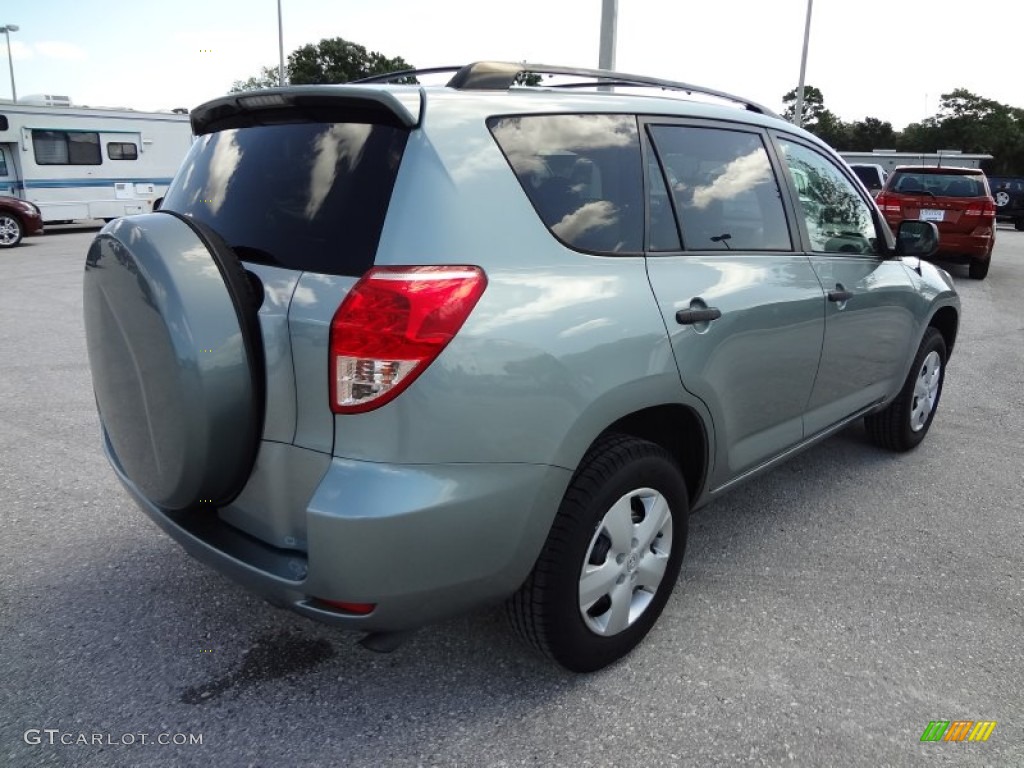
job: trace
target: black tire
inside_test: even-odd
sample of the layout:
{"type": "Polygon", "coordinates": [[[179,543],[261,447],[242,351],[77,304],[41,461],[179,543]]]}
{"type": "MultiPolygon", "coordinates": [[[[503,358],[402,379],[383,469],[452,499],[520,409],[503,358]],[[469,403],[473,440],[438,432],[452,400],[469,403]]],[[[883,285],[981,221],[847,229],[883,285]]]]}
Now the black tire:
{"type": "Polygon", "coordinates": [[[972,259],[969,264],[969,278],[977,280],[982,280],[986,278],[991,264],[991,256],[987,259],[983,260],[976,260],[972,259]]]}
{"type": "Polygon", "coordinates": [[[11,248],[16,246],[21,242],[23,235],[23,226],[18,217],[10,213],[4,212],[0,214],[0,248],[11,248]]]}
{"type": "Polygon", "coordinates": [[[655,443],[614,433],[599,440],[584,457],[564,496],[545,546],[526,582],[506,604],[512,626],[525,643],[570,670],[583,673],[600,669],[627,654],[643,639],[659,617],[678,578],[687,537],[688,498],[682,473],[670,454],[655,443]],[[622,585],[617,608],[628,604],[627,617],[637,608],[638,612],[623,629],[614,629],[611,591],[592,602],[585,620],[579,591],[586,566],[602,572],[598,579],[612,590],[622,585]],[[603,524],[628,504],[630,519],[617,533],[631,533],[630,555],[620,549],[616,557],[612,534],[603,524]],[[647,527],[642,526],[650,511],[661,507],[659,497],[667,503],[668,517],[651,518],[647,527]],[[657,579],[652,591],[639,586],[644,578],[657,579]],[[649,568],[663,566],[660,578],[650,576],[649,568]],[[603,621],[608,624],[603,635],[594,626],[603,621]],[[607,574],[618,578],[611,584],[607,574]],[[640,537],[650,538],[649,546],[640,537]]]}
{"type": "Polygon", "coordinates": [[[934,328],[928,327],[902,390],[893,402],[882,411],[865,417],[865,423],[869,437],[879,446],[891,450],[903,452],[913,449],[923,440],[930,427],[938,407],[944,381],[947,353],[945,342],[941,334],[934,328]],[[923,406],[918,389],[919,380],[927,388],[925,377],[933,376],[934,366],[925,362],[933,352],[937,354],[939,363],[937,387],[929,410],[923,423],[918,422],[923,412],[918,406],[923,406]],[[919,424],[918,428],[914,429],[915,419],[919,424]]]}
{"type": "Polygon", "coordinates": [[[988,253],[988,258],[983,261],[979,259],[971,259],[971,262],[968,266],[968,273],[971,277],[971,280],[985,280],[988,275],[988,268],[992,262],[992,254],[988,253]]]}

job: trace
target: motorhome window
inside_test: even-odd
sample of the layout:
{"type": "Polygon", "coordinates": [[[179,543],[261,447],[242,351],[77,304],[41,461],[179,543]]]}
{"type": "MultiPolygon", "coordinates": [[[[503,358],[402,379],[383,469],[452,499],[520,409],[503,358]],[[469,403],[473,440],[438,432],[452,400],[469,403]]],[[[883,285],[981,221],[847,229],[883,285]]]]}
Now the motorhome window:
{"type": "Polygon", "coordinates": [[[8,171],[5,153],[0,149],[0,176],[8,176],[8,171]]]}
{"type": "Polygon", "coordinates": [[[100,147],[99,134],[95,132],[71,131],[33,130],[32,135],[35,160],[38,165],[99,165],[102,161],[100,147]]]}
{"type": "Polygon", "coordinates": [[[0,131],[5,131],[9,129],[9,125],[7,117],[4,115],[0,115],[0,131]]]}
{"type": "Polygon", "coordinates": [[[138,157],[137,145],[130,142],[109,142],[107,145],[107,154],[109,159],[114,160],[136,160],[138,157]]]}

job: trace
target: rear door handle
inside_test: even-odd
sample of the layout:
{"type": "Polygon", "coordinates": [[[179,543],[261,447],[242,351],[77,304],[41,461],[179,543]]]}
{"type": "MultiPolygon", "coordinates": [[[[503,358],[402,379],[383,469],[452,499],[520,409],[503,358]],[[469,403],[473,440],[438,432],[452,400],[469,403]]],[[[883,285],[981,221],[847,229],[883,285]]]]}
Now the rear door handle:
{"type": "Polygon", "coordinates": [[[853,292],[845,290],[833,290],[828,292],[827,296],[829,301],[840,303],[849,300],[854,296],[853,292]]]}
{"type": "Polygon", "coordinates": [[[690,325],[715,320],[721,317],[721,312],[718,308],[710,307],[703,309],[687,309],[677,311],[676,316],[677,323],[684,325],[690,325]]]}

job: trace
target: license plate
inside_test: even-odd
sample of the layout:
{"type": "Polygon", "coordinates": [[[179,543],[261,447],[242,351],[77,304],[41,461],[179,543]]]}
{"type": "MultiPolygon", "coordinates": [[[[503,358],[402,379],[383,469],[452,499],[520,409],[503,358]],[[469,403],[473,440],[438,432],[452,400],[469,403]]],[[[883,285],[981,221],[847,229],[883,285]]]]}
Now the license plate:
{"type": "Polygon", "coordinates": [[[919,215],[919,219],[923,221],[944,221],[944,210],[930,209],[921,209],[919,215]]]}

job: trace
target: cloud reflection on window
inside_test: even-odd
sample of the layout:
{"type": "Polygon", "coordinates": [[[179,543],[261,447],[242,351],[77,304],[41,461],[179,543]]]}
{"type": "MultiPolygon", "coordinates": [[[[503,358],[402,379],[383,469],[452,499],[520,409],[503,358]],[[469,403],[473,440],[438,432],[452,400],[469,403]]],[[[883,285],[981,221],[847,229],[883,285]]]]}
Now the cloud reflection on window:
{"type": "Polygon", "coordinates": [[[551,230],[559,237],[567,242],[578,243],[584,235],[618,224],[615,205],[605,199],[586,203],[581,207],[565,216],[558,222],[551,226],[551,230]]]}
{"type": "Polygon", "coordinates": [[[310,176],[310,183],[305,212],[307,218],[312,219],[317,215],[328,195],[334,187],[340,166],[344,166],[341,171],[347,175],[358,165],[372,129],[372,125],[347,123],[330,125],[313,142],[313,158],[310,176]]]}
{"type": "Polygon", "coordinates": [[[693,193],[692,206],[702,210],[715,201],[732,199],[743,193],[751,191],[758,185],[768,180],[770,176],[770,167],[768,159],[759,147],[746,155],[738,157],[727,164],[723,172],[708,185],[696,187],[693,193]]]}
{"type": "Polygon", "coordinates": [[[542,147],[547,154],[627,146],[636,142],[636,119],[630,116],[594,114],[590,115],[551,115],[522,118],[507,118],[499,121],[492,126],[492,130],[508,159],[518,174],[537,173],[546,170],[544,155],[537,150],[542,147]]]}
{"type": "Polygon", "coordinates": [[[237,170],[244,152],[237,141],[237,130],[232,129],[223,131],[210,139],[214,142],[214,149],[210,160],[206,183],[203,193],[203,201],[215,215],[225,201],[225,194],[233,176],[237,170]]]}

